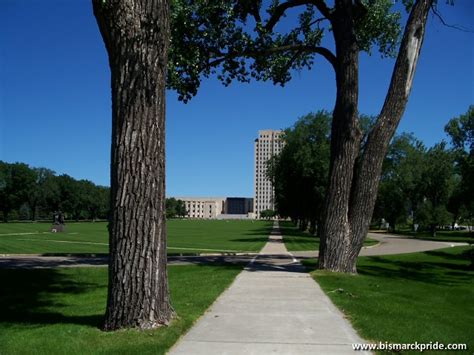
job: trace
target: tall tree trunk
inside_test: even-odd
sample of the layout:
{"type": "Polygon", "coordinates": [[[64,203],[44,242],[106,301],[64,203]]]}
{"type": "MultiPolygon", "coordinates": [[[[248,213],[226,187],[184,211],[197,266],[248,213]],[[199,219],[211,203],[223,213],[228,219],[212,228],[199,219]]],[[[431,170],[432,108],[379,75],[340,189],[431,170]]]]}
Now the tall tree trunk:
{"type": "MultiPolygon", "coordinates": [[[[336,102],[332,132],[332,140],[330,182],[326,205],[326,213],[323,229],[323,241],[320,246],[320,257],[319,267],[334,271],[356,273],[356,261],[369,227],[377,195],[379,180],[383,161],[389,144],[404,112],[411,88],[415,71],[424,36],[427,16],[434,0],[417,0],[413,7],[406,26],[387,95],[382,109],[375,124],[368,137],[362,156],[356,158],[359,153],[360,132],[353,119],[354,112],[351,105],[355,105],[355,114],[357,114],[357,101],[354,97],[351,102],[344,94],[351,84],[357,86],[357,72],[353,71],[352,76],[346,73],[350,70],[341,64],[341,54],[350,52],[350,42],[345,43],[338,35],[339,30],[352,23],[352,14],[347,10],[346,21],[338,27],[334,24],[334,31],[338,61],[338,98],[336,102]],[[345,102],[346,111],[340,112],[340,95],[345,102]],[[348,133],[343,138],[338,130],[348,133]]],[[[348,56],[346,66],[350,68],[357,68],[357,56],[348,56]]],[[[353,6],[341,0],[336,3],[337,11],[353,6]]],[[[353,93],[357,93],[356,87],[353,93]]]]}
{"type": "Polygon", "coordinates": [[[342,271],[343,270],[355,271],[346,265],[347,253],[351,246],[351,228],[349,218],[350,193],[353,179],[354,165],[360,149],[361,131],[358,124],[358,63],[359,51],[353,26],[352,16],[352,1],[336,1],[336,7],[337,15],[332,24],[336,47],[336,80],[337,90],[336,102],[333,114],[331,133],[331,152],[330,177],[326,199],[324,219],[322,225],[322,237],[319,256],[319,268],[342,271]]]}
{"type": "Polygon", "coordinates": [[[169,5],[167,0],[93,0],[94,12],[109,55],[112,85],[112,138],[111,161],[111,214],[109,231],[110,251],[108,295],[104,326],[105,331],[127,327],[152,328],[168,323],[174,314],[170,302],[167,273],[165,208],[165,93],[167,58],[169,38],[169,5]]]}

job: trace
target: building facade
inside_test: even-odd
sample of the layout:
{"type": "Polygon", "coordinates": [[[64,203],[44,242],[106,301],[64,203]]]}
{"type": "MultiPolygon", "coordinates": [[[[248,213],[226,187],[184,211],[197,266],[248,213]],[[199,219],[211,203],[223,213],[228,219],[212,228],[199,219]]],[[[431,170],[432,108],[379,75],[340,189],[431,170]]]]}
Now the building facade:
{"type": "Polygon", "coordinates": [[[231,215],[248,215],[248,214],[253,212],[253,199],[251,198],[239,197],[229,197],[226,199],[225,210],[226,210],[226,214],[231,215]]]}
{"type": "Polygon", "coordinates": [[[271,182],[266,176],[267,166],[267,162],[271,157],[280,153],[283,147],[283,141],[282,139],[283,131],[279,130],[260,130],[254,144],[254,189],[255,193],[254,204],[254,210],[256,218],[260,218],[260,212],[268,209],[275,210],[275,199],[274,188],[271,182]]]}
{"type": "Polygon", "coordinates": [[[185,203],[186,209],[189,218],[193,218],[214,219],[225,212],[225,198],[217,197],[174,197],[177,199],[181,200],[185,203]]]}
{"type": "Polygon", "coordinates": [[[253,218],[253,198],[241,197],[182,197],[176,196],[175,199],[183,201],[186,209],[188,218],[211,219],[244,219],[253,218]]]}

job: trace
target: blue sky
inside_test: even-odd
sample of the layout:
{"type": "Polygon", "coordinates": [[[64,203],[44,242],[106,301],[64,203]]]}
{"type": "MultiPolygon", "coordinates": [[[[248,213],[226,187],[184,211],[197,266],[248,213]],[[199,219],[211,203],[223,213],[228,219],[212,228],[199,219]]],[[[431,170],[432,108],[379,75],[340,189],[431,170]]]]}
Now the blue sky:
{"type": "MultiPolygon", "coordinates": [[[[90,1],[1,0],[0,5],[0,159],[9,162],[21,161],[36,167],[42,166],[81,179],[88,179],[102,185],[109,185],[111,121],[109,71],[106,53],[92,11],[90,1]]],[[[226,88],[213,78],[204,81],[197,96],[188,104],[180,103],[173,92],[167,93],[167,195],[224,196],[253,196],[253,142],[259,129],[290,127],[298,117],[312,111],[333,108],[335,95],[334,76],[329,65],[319,58],[313,70],[295,73],[292,81],[283,88],[268,83],[234,84],[226,88]]],[[[474,33],[466,33],[443,26],[438,19],[431,16],[410,99],[399,130],[412,132],[428,146],[446,138],[443,128],[449,119],[465,112],[474,101],[474,33]]],[[[362,54],[360,73],[360,111],[367,114],[378,114],[390,79],[393,62],[374,53],[372,57],[362,54]]],[[[455,7],[447,6],[440,0],[440,8],[447,23],[473,27],[474,0],[457,0],[455,7]]]]}

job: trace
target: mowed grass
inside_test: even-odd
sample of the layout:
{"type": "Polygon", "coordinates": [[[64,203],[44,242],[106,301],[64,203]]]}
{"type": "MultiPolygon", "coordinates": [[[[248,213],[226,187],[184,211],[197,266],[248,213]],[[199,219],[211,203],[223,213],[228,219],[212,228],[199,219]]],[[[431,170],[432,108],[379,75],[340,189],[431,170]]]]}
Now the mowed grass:
{"type": "Polygon", "coordinates": [[[67,223],[65,232],[59,233],[50,233],[51,223],[0,223],[0,254],[24,254],[71,253],[108,253],[108,234],[106,222],[89,223],[67,223]]]}
{"type": "Polygon", "coordinates": [[[105,310],[107,287],[107,268],[70,268],[15,270],[0,270],[0,281],[2,288],[0,295],[0,354],[164,354],[177,340],[230,284],[242,268],[238,266],[210,266],[184,265],[169,267],[169,279],[172,303],[178,317],[170,326],[151,331],[128,330],[107,333],[100,330],[103,315],[105,310]]]}
{"type": "MultiPolygon", "coordinates": [[[[279,224],[285,245],[288,251],[314,251],[319,250],[319,246],[320,242],[319,237],[314,236],[307,232],[303,232],[290,221],[281,221],[279,224]]],[[[374,245],[378,243],[378,241],[368,238],[364,242],[364,246],[369,246],[374,245]]]]}
{"type": "MultiPolygon", "coordinates": [[[[271,229],[272,223],[267,221],[239,220],[171,220],[167,222],[168,232],[168,253],[171,254],[237,252],[258,252],[266,242],[271,229]]],[[[107,222],[66,223],[66,232],[60,233],[50,233],[51,223],[0,223],[0,254],[50,254],[73,253],[108,253],[108,239],[107,222]]]]}
{"type": "MultiPolygon", "coordinates": [[[[470,259],[470,247],[458,247],[427,252],[379,257],[361,257],[358,261],[358,275],[350,275],[313,270],[312,275],[331,299],[347,316],[361,336],[370,342],[411,343],[417,342],[466,343],[469,347],[469,355],[474,351],[473,325],[474,321],[474,271],[470,259]]],[[[314,259],[310,267],[314,270],[315,264],[314,259]]]]}
{"type": "Polygon", "coordinates": [[[257,252],[264,246],[267,241],[272,228],[273,222],[268,221],[246,220],[170,220],[168,223],[168,252],[176,253],[179,252],[205,252],[209,253],[218,252],[257,252]]]}

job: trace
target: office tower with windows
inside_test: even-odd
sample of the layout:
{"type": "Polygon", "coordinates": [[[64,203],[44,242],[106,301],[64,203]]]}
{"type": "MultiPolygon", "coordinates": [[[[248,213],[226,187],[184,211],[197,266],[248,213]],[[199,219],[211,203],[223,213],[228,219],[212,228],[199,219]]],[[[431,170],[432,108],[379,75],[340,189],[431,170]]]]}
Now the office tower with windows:
{"type": "Polygon", "coordinates": [[[267,169],[267,162],[271,157],[280,153],[283,146],[283,142],[281,138],[283,133],[281,130],[260,130],[254,144],[254,189],[255,193],[254,204],[254,210],[256,218],[260,218],[260,212],[266,210],[275,210],[275,199],[274,188],[271,182],[267,177],[266,173],[267,169]]]}

